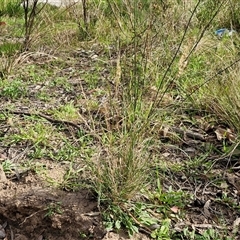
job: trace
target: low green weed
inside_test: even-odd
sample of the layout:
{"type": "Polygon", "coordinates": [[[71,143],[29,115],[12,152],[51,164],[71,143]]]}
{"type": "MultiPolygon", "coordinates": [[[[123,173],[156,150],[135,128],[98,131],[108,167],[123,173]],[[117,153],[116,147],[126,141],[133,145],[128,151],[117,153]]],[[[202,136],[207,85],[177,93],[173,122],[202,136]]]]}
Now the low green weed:
{"type": "Polygon", "coordinates": [[[134,233],[138,232],[138,228],[130,215],[126,212],[119,206],[115,205],[111,205],[107,208],[106,209],[104,213],[103,211],[104,224],[107,230],[109,231],[114,229],[119,230],[122,228],[126,228],[127,232],[131,237],[134,233]]]}
{"type": "Polygon", "coordinates": [[[69,168],[64,175],[63,180],[59,187],[67,191],[77,191],[80,187],[84,187],[84,185],[80,180],[80,175],[84,170],[84,168],[80,168],[76,170],[73,169],[72,163],[71,162],[69,168]]]}
{"type": "Polygon", "coordinates": [[[11,99],[16,99],[24,97],[27,95],[27,91],[25,87],[25,83],[22,81],[18,79],[16,79],[12,81],[5,80],[0,82],[0,96],[3,97],[11,99]]]}
{"type": "Polygon", "coordinates": [[[46,91],[42,90],[44,91],[40,91],[38,92],[36,97],[40,100],[45,102],[49,102],[51,99],[51,98],[50,94],[46,91]]]}
{"type": "Polygon", "coordinates": [[[74,102],[70,102],[66,104],[61,106],[57,109],[53,111],[53,114],[55,118],[62,120],[70,121],[79,120],[79,115],[78,110],[73,103],[74,102]]]}
{"type": "Polygon", "coordinates": [[[51,204],[46,208],[46,212],[45,217],[50,217],[54,215],[55,214],[62,214],[62,205],[61,207],[62,203],[61,202],[57,202],[52,204],[51,204]]]}
{"type": "Polygon", "coordinates": [[[144,226],[151,228],[153,227],[151,226],[158,226],[160,220],[150,214],[150,209],[154,208],[152,204],[152,207],[151,204],[147,204],[143,202],[137,202],[133,204],[133,206],[128,208],[128,209],[134,216],[141,225],[144,226]]]}
{"type": "Polygon", "coordinates": [[[49,150],[46,146],[36,145],[35,145],[32,150],[28,153],[28,157],[31,159],[40,159],[47,156],[49,154],[47,154],[49,150]]]}
{"type": "Polygon", "coordinates": [[[152,232],[151,235],[151,236],[153,239],[162,240],[170,240],[172,239],[171,234],[171,220],[169,219],[165,219],[161,221],[161,227],[160,227],[152,232]]]}
{"type": "Polygon", "coordinates": [[[2,0],[0,3],[0,16],[7,15],[10,17],[19,17],[23,16],[24,11],[21,5],[21,1],[17,0],[2,0]]]}
{"type": "Polygon", "coordinates": [[[50,86],[62,87],[65,91],[70,91],[71,89],[71,85],[68,83],[66,78],[64,77],[58,77],[54,78],[50,83],[50,86]]]}
{"type": "Polygon", "coordinates": [[[52,159],[56,160],[57,161],[74,161],[74,159],[78,158],[81,152],[81,148],[80,146],[75,144],[75,146],[72,142],[65,140],[67,139],[63,139],[62,142],[62,147],[56,151],[49,151],[48,156],[52,159]]]}
{"type": "Polygon", "coordinates": [[[51,146],[51,141],[50,141],[52,138],[53,128],[51,128],[51,126],[48,126],[48,128],[44,122],[36,122],[34,123],[29,123],[24,127],[20,127],[19,125],[19,133],[13,134],[11,135],[9,139],[12,143],[23,142],[27,142],[32,144],[35,146],[51,146]]]}
{"type": "Polygon", "coordinates": [[[205,230],[201,231],[201,233],[199,233],[195,230],[190,230],[189,228],[185,228],[183,231],[183,236],[179,238],[176,237],[175,239],[179,239],[194,240],[227,240],[231,240],[236,239],[233,237],[227,236],[221,235],[223,234],[218,233],[218,231],[212,228],[205,230]]]}
{"type": "Polygon", "coordinates": [[[14,169],[15,169],[15,165],[12,161],[8,160],[6,160],[2,162],[2,166],[4,171],[6,174],[10,174],[13,173],[14,169]]]}
{"type": "Polygon", "coordinates": [[[21,49],[21,45],[22,44],[18,43],[5,42],[1,44],[0,47],[0,57],[4,55],[4,56],[8,56],[8,57],[13,55],[21,49]]]}
{"type": "Polygon", "coordinates": [[[172,188],[172,186],[169,186],[169,188],[167,191],[163,191],[160,181],[159,177],[157,180],[157,186],[155,190],[147,191],[147,195],[152,203],[157,205],[156,206],[157,212],[161,212],[167,215],[169,214],[171,208],[176,206],[176,207],[180,209],[184,208],[188,201],[189,197],[190,196],[186,193],[180,190],[178,191],[174,191],[172,188]]]}

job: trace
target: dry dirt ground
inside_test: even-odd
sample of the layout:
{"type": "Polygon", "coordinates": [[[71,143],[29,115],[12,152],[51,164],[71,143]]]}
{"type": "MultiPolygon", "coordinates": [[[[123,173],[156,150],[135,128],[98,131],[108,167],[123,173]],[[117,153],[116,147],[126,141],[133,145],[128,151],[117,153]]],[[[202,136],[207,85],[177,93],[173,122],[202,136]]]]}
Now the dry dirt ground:
{"type": "Polygon", "coordinates": [[[7,180],[1,182],[0,204],[1,220],[2,226],[6,222],[5,232],[7,237],[6,239],[16,239],[20,240],[31,239],[78,239],[82,234],[91,235],[93,239],[102,239],[104,233],[99,216],[93,214],[97,211],[96,202],[90,194],[86,191],[82,191],[75,193],[68,193],[54,189],[48,188],[44,188],[39,180],[36,176],[30,172],[25,172],[20,181],[11,181],[7,180]],[[51,216],[51,210],[54,211],[51,216]]]}
{"type": "MultiPolygon", "coordinates": [[[[102,225],[101,218],[97,206],[96,198],[87,190],[81,190],[77,192],[67,192],[44,186],[41,179],[38,178],[35,173],[28,171],[20,175],[20,179],[8,180],[2,171],[1,173],[0,194],[0,216],[1,222],[0,239],[28,240],[31,239],[41,240],[46,239],[50,240],[81,239],[102,239],[106,240],[111,239],[128,239],[127,234],[116,234],[111,232],[107,233],[102,225]]],[[[139,234],[134,237],[134,239],[144,240],[148,239],[146,236],[139,234]]]]}

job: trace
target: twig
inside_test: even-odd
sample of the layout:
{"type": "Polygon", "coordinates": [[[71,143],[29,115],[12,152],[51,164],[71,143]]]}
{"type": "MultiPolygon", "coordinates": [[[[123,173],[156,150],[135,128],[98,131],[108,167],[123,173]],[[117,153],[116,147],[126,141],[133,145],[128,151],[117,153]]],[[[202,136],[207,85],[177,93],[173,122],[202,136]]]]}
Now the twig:
{"type": "Polygon", "coordinates": [[[146,226],[145,226],[138,221],[129,211],[128,213],[136,224],[139,225],[141,230],[145,233],[150,235],[152,231],[151,229],[146,226]]]}
{"type": "Polygon", "coordinates": [[[11,225],[9,225],[10,232],[11,240],[14,240],[14,233],[13,233],[11,225]]]}
{"type": "Polygon", "coordinates": [[[33,213],[25,218],[19,225],[21,226],[22,224],[26,222],[26,220],[41,212],[48,210],[46,209],[46,208],[33,213]]]}
{"type": "Polygon", "coordinates": [[[204,141],[206,140],[205,136],[199,133],[188,130],[184,130],[176,127],[172,127],[169,129],[173,129],[171,130],[177,133],[181,133],[179,134],[185,135],[190,138],[198,140],[204,141]]]}
{"type": "Polygon", "coordinates": [[[10,110],[2,110],[0,111],[5,111],[12,114],[21,115],[32,116],[36,116],[41,117],[54,124],[63,124],[72,126],[78,130],[81,130],[81,127],[78,125],[72,122],[64,120],[54,119],[49,116],[46,115],[41,113],[33,113],[20,111],[10,110]]]}
{"type": "MultiPolygon", "coordinates": [[[[12,110],[6,109],[2,109],[0,112],[6,112],[12,114],[20,115],[33,116],[41,117],[52,123],[56,125],[60,125],[62,124],[71,126],[77,129],[78,130],[84,130],[79,125],[73,122],[65,120],[54,119],[51,117],[42,113],[33,113],[21,111],[12,110]]],[[[96,134],[95,134],[85,120],[84,119],[84,123],[86,127],[87,127],[89,131],[88,134],[94,138],[101,142],[101,137],[96,134]]]]}

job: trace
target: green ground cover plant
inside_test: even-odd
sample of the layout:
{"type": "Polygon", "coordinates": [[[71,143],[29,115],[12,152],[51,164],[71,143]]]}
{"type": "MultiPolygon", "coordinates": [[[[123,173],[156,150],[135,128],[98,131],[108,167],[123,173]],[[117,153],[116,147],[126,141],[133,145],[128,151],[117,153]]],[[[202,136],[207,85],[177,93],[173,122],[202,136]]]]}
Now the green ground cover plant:
{"type": "MultiPolygon", "coordinates": [[[[237,13],[240,7],[238,0],[220,1],[214,0],[192,1],[96,0],[83,1],[58,8],[45,3],[21,6],[19,1],[0,2],[0,18],[5,22],[0,39],[0,67],[1,79],[0,86],[1,106],[0,110],[1,136],[1,150],[14,149],[15,158],[10,153],[2,163],[3,170],[9,179],[17,168],[34,172],[50,185],[68,192],[76,192],[84,188],[93,194],[105,228],[109,231],[126,230],[131,238],[141,232],[154,239],[236,239],[239,226],[236,222],[240,213],[238,194],[239,165],[238,156],[240,124],[239,47],[240,17],[237,13]],[[216,36],[215,31],[220,28],[226,28],[236,31],[231,35],[216,36]],[[51,164],[63,172],[62,178],[55,178],[51,174],[51,164]],[[9,40],[10,34],[14,39],[9,40]]],[[[46,208],[46,217],[50,218],[63,212],[61,202],[46,208]]]]}

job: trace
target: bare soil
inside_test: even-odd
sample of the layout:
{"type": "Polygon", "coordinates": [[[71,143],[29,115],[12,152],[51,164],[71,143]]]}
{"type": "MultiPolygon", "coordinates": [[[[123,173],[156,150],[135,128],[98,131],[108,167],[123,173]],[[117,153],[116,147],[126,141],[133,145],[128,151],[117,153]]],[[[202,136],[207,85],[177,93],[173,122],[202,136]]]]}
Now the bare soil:
{"type": "Polygon", "coordinates": [[[105,233],[101,223],[101,218],[98,212],[96,200],[87,190],[83,190],[76,192],[67,192],[43,186],[40,179],[35,174],[28,170],[21,178],[20,181],[2,181],[0,186],[2,190],[0,192],[0,216],[2,226],[7,221],[7,225],[5,228],[6,239],[16,239],[20,240],[31,239],[52,239],[81,239],[81,236],[85,236],[92,239],[102,239],[105,233]]]}
{"type": "MultiPolygon", "coordinates": [[[[97,204],[96,197],[88,190],[80,190],[76,192],[68,192],[47,186],[37,174],[31,171],[27,171],[21,174],[20,178],[7,179],[3,171],[0,171],[0,233],[0,239],[28,240],[32,239],[41,240],[46,239],[50,240],[77,239],[95,239],[112,240],[129,239],[128,235],[123,232],[119,234],[111,232],[107,233],[102,224],[101,216],[97,204]]],[[[142,234],[136,234],[133,239],[146,240],[150,238],[142,234]]],[[[58,179],[61,175],[59,173],[60,167],[51,174],[58,179]]]]}

